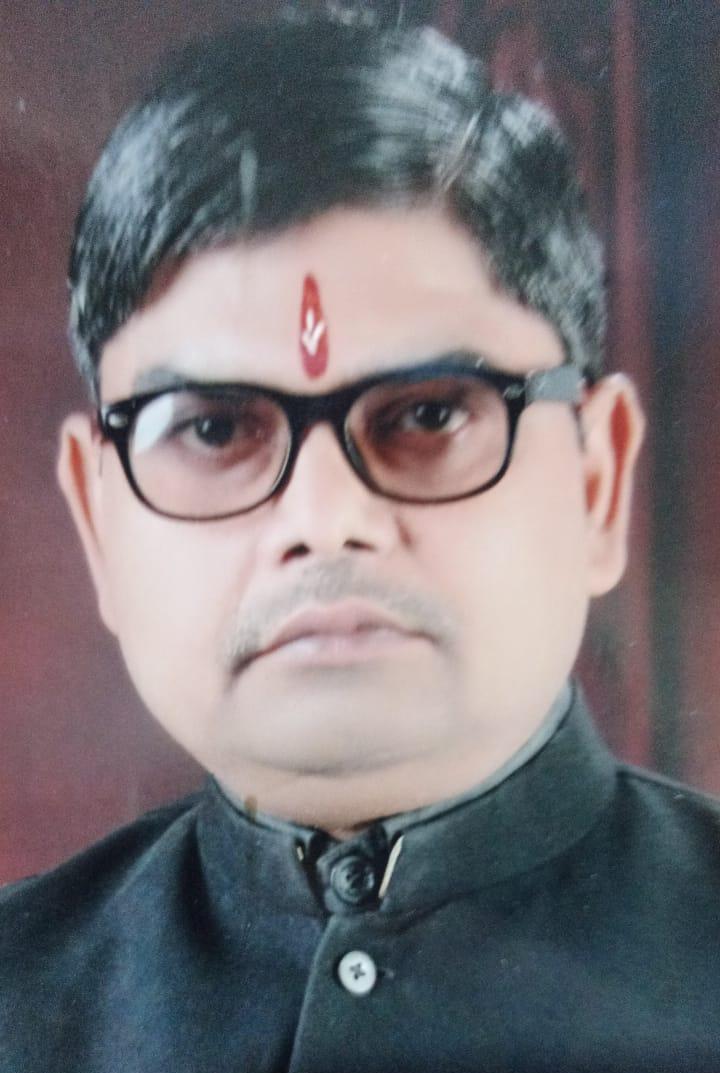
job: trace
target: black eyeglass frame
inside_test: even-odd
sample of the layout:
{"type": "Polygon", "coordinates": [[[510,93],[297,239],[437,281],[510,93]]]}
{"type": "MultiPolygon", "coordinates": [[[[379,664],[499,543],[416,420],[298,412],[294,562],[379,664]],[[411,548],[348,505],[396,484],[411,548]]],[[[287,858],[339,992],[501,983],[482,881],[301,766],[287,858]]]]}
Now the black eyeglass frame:
{"type": "Polygon", "coordinates": [[[565,402],[579,406],[582,388],[590,383],[588,376],[571,362],[522,374],[512,374],[496,369],[484,357],[460,352],[441,359],[372,375],[324,394],[300,394],[284,392],[255,382],[182,381],[100,406],[97,415],[98,428],[103,439],[114,445],[128,483],[138,500],[155,513],[172,519],[197,522],[221,520],[250,512],[277,495],[290,481],[300,448],[307,432],[317,423],[329,423],[350,466],[370,491],[394,501],[427,506],[470,498],[492,488],[503,478],[511,462],[519,419],[525,409],[536,401],[565,402]],[[250,506],[220,514],[193,516],[163,510],[149,501],[136,481],[130,458],[130,438],[136,421],[143,408],[164,394],[188,391],[210,398],[256,393],[277,404],[285,414],[290,432],[289,446],[283,464],[273,485],[263,498],[250,506]],[[361,395],[376,386],[419,382],[432,378],[454,375],[474,377],[493,386],[504,400],[508,417],[508,443],[502,465],[493,478],[462,494],[431,499],[408,497],[385,491],[372,480],[346,428],[346,421],[352,407],[361,395]]]}

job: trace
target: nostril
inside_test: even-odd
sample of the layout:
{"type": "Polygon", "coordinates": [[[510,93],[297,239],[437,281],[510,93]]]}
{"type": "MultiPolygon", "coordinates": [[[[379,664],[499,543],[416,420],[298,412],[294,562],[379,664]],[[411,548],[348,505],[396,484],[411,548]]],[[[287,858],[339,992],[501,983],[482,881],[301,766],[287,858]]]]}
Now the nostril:
{"type": "Polygon", "coordinates": [[[287,549],[282,558],[284,563],[307,556],[311,551],[305,543],[298,543],[287,549]]]}
{"type": "MultiPolygon", "coordinates": [[[[307,544],[300,542],[293,545],[286,550],[282,556],[282,562],[286,563],[303,558],[311,554],[311,549],[307,544]]],[[[370,543],[356,540],[349,540],[345,542],[344,550],[349,551],[371,551],[372,547],[370,543]]]]}

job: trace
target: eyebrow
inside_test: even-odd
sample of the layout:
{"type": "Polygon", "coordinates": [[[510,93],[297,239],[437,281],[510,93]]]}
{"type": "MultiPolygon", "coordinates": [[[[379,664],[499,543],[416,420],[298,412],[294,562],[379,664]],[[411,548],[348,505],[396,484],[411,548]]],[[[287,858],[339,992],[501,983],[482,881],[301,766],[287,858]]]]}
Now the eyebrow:
{"type": "Polygon", "coordinates": [[[131,390],[133,394],[141,394],[147,392],[158,391],[166,388],[177,387],[187,382],[187,378],[169,365],[161,364],[138,372],[131,383],[131,390]]]}
{"type": "MultiPolygon", "coordinates": [[[[356,383],[380,375],[402,372],[421,372],[426,368],[436,371],[445,368],[459,368],[476,369],[483,366],[501,372],[505,372],[480,353],[463,349],[444,352],[402,365],[371,371],[348,383],[356,383]]],[[[139,371],[133,380],[131,390],[133,394],[139,394],[192,385],[201,386],[212,384],[214,380],[203,380],[180,373],[169,364],[162,364],[139,371]]],[[[238,383],[252,382],[239,378],[238,383]]],[[[508,370],[508,375],[514,375],[508,370]]]]}

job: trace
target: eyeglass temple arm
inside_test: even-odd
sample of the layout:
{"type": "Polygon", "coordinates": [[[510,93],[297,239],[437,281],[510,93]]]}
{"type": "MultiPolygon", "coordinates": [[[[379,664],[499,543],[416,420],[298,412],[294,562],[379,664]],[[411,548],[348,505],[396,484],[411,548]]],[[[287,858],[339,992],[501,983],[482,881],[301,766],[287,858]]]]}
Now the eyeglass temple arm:
{"type": "Polygon", "coordinates": [[[529,374],[526,380],[525,393],[526,405],[538,401],[563,401],[572,402],[579,401],[581,387],[587,382],[587,378],[575,365],[565,364],[560,366],[542,370],[529,374]]]}

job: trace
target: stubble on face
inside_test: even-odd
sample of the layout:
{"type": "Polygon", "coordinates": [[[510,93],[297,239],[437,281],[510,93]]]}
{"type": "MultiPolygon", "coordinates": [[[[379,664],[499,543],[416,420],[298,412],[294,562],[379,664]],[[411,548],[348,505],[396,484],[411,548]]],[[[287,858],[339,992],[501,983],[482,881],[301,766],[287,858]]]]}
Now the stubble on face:
{"type": "Polygon", "coordinates": [[[354,598],[365,600],[399,621],[406,631],[424,635],[449,655],[458,648],[459,626],[439,600],[410,588],[391,583],[367,572],[355,561],[346,556],[328,560],[316,560],[308,564],[289,586],[275,594],[255,600],[251,606],[239,609],[235,618],[229,623],[222,651],[222,660],[227,676],[228,688],[232,687],[234,680],[261,651],[281,625],[295,613],[312,606],[331,604],[354,598]]]}

